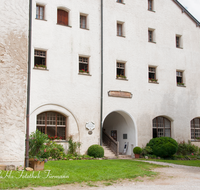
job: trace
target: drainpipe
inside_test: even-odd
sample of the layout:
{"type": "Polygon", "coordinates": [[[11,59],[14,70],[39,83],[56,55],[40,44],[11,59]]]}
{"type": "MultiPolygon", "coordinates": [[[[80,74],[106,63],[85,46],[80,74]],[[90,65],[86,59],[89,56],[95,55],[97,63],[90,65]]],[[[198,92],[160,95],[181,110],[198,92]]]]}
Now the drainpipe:
{"type": "Polygon", "coordinates": [[[103,120],[102,122],[103,108],[103,0],[101,0],[101,103],[100,107],[101,105],[100,112],[100,145],[102,145],[102,134],[103,122],[102,124],[103,120]]]}
{"type": "Polygon", "coordinates": [[[28,73],[27,90],[27,102],[26,119],[26,148],[25,152],[26,150],[25,162],[25,166],[28,167],[29,165],[29,123],[30,107],[30,90],[31,74],[31,46],[32,30],[32,0],[29,0],[29,29],[28,46],[28,73]]]}

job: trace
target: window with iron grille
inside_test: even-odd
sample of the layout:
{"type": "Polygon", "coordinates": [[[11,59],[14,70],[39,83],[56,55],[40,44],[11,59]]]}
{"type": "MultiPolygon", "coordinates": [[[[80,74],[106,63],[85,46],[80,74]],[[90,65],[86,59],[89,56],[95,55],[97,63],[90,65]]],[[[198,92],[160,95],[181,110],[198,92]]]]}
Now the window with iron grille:
{"type": "Polygon", "coordinates": [[[176,77],[177,85],[184,85],[183,78],[183,72],[181,71],[176,71],[176,77]]]}
{"type": "Polygon", "coordinates": [[[166,119],[168,118],[162,117],[157,117],[153,119],[153,138],[160,137],[171,137],[171,124],[170,120],[166,119]]]}
{"type": "Polygon", "coordinates": [[[126,78],[125,73],[125,63],[123,63],[117,62],[116,69],[117,67],[117,72],[116,70],[117,74],[117,78],[126,78]]]}
{"type": "Polygon", "coordinates": [[[58,136],[59,137],[64,140],[66,139],[66,117],[60,114],[61,113],[53,112],[46,112],[39,114],[37,117],[37,129],[45,134],[46,134],[50,137],[58,136]]]}
{"type": "Polygon", "coordinates": [[[87,17],[82,15],[80,15],[80,28],[86,29],[87,28],[86,23],[87,25],[87,17]]]}
{"type": "Polygon", "coordinates": [[[176,36],[176,47],[179,48],[180,46],[180,37],[178,36],[176,36]]]}
{"type": "Polygon", "coordinates": [[[153,42],[153,31],[152,30],[148,30],[148,40],[149,42],[153,42]]]}
{"type": "Polygon", "coordinates": [[[46,68],[46,51],[35,50],[34,53],[34,66],[37,67],[42,67],[46,68]]]}
{"type": "Polygon", "coordinates": [[[117,23],[117,36],[123,36],[123,24],[119,23],[117,23]]]}
{"type": "Polygon", "coordinates": [[[123,0],[118,0],[115,2],[122,3],[123,3],[123,0]]]}
{"type": "Polygon", "coordinates": [[[44,6],[36,5],[36,19],[44,20],[44,6]]]}
{"type": "Polygon", "coordinates": [[[157,82],[156,75],[156,67],[149,67],[149,81],[152,82],[157,82]]]}
{"type": "Polygon", "coordinates": [[[195,119],[191,120],[191,139],[193,139],[200,138],[200,118],[193,118],[195,119]]]}
{"type": "Polygon", "coordinates": [[[153,11],[153,0],[148,0],[148,10],[153,11]]]}
{"type": "Polygon", "coordinates": [[[68,26],[68,16],[69,16],[68,12],[61,9],[58,9],[57,12],[57,24],[64,25],[68,26]]]}
{"type": "Polygon", "coordinates": [[[89,73],[89,58],[85,57],[79,57],[79,73],[89,73]]]}

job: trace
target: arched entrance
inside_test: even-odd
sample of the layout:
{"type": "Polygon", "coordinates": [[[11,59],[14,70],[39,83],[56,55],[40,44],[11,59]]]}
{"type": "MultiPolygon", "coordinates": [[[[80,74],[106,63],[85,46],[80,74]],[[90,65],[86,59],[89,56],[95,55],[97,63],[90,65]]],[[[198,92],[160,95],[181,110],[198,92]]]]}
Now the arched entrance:
{"type": "Polygon", "coordinates": [[[136,126],[133,119],[132,118],[129,114],[123,111],[114,111],[109,114],[108,114],[104,120],[103,125],[103,132],[112,137],[114,140],[119,142],[119,154],[123,154],[130,155],[132,154],[131,145],[136,146],[137,144],[137,133],[136,126]],[[125,143],[128,144],[128,148],[126,152],[124,154],[124,147],[125,143]]]}

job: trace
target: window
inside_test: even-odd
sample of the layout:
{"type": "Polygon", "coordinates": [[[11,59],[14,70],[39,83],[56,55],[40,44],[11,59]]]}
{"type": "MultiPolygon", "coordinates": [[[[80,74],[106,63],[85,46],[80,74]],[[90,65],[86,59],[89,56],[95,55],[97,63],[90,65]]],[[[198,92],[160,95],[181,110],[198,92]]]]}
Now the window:
{"type": "Polygon", "coordinates": [[[191,139],[193,139],[200,138],[200,118],[196,118],[192,120],[191,123],[191,139]]]}
{"type": "Polygon", "coordinates": [[[58,9],[57,12],[57,24],[65,25],[68,26],[68,12],[60,9],[58,9]]]}
{"type": "Polygon", "coordinates": [[[122,3],[123,3],[123,0],[118,0],[115,2],[122,3]]]}
{"type": "Polygon", "coordinates": [[[123,36],[123,24],[121,23],[117,23],[117,36],[123,36]]]}
{"type": "Polygon", "coordinates": [[[148,41],[150,42],[154,42],[154,30],[152,29],[148,29],[148,41]]]}
{"type": "Polygon", "coordinates": [[[79,57],[79,73],[89,73],[89,58],[85,57],[79,57]]]}
{"type": "Polygon", "coordinates": [[[176,35],[176,48],[182,48],[182,39],[181,35],[176,35]]]}
{"type": "Polygon", "coordinates": [[[118,61],[116,66],[117,68],[117,78],[122,78],[126,79],[125,72],[125,63],[120,63],[118,61]]]}
{"type": "Polygon", "coordinates": [[[44,6],[36,5],[36,19],[39,19],[44,20],[44,6]]]}
{"type": "Polygon", "coordinates": [[[34,53],[34,66],[37,67],[42,68],[46,68],[46,51],[35,50],[34,53]]]}
{"type": "Polygon", "coordinates": [[[171,124],[170,120],[166,119],[168,118],[162,117],[157,117],[153,119],[153,138],[160,137],[171,137],[171,124]]]}
{"type": "Polygon", "coordinates": [[[184,86],[183,79],[183,72],[181,71],[176,71],[176,77],[177,85],[180,86],[184,86]]]}
{"type": "Polygon", "coordinates": [[[66,139],[66,117],[60,114],[61,113],[53,112],[46,112],[39,114],[37,117],[37,129],[45,134],[49,135],[50,136],[57,136],[63,138],[61,139],[66,139]]]}
{"type": "Polygon", "coordinates": [[[86,29],[86,28],[87,24],[86,26],[87,22],[87,17],[82,15],[80,15],[80,28],[85,29],[86,29]]]}
{"type": "Polygon", "coordinates": [[[153,11],[153,0],[148,0],[148,10],[153,11]]]}
{"type": "Polygon", "coordinates": [[[156,75],[156,68],[154,67],[149,67],[149,82],[157,82],[156,75]]]}

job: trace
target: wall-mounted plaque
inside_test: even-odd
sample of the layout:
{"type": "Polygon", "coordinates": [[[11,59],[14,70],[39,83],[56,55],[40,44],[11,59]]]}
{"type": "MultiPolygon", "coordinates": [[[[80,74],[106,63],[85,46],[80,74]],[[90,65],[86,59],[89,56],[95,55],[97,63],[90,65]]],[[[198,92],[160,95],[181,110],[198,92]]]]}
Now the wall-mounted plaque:
{"type": "Polygon", "coordinates": [[[132,93],[131,92],[121,91],[109,91],[108,94],[108,96],[114,97],[127,98],[132,98],[132,93]]]}
{"type": "Polygon", "coordinates": [[[91,131],[95,129],[95,124],[93,122],[89,122],[87,123],[86,124],[86,130],[87,128],[90,132],[91,131]]]}

